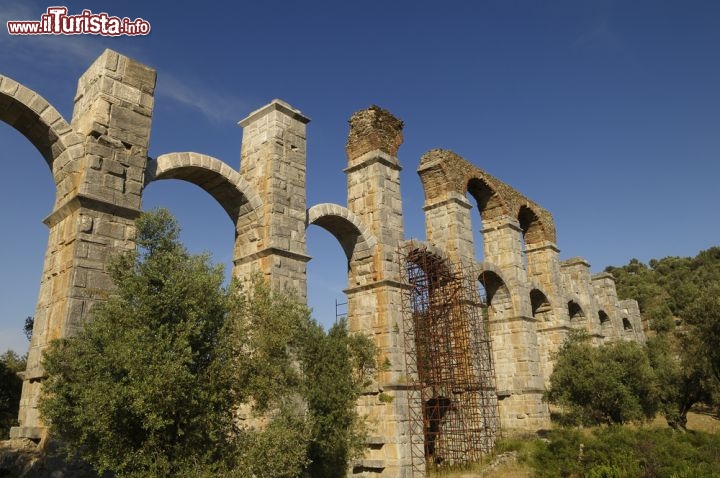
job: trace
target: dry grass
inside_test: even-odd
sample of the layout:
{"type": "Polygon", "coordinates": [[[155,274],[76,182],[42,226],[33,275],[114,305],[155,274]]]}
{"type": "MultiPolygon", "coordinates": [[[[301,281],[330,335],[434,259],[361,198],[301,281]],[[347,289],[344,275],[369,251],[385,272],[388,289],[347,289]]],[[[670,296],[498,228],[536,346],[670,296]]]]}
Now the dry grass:
{"type": "Polygon", "coordinates": [[[696,413],[690,412],[688,415],[688,429],[693,430],[702,431],[714,434],[720,432],[720,420],[714,416],[708,413],[696,413]]]}
{"type": "Polygon", "coordinates": [[[482,466],[473,470],[459,471],[434,472],[429,474],[430,477],[441,478],[531,478],[532,469],[528,466],[515,463],[508,463],[499,466],[491,471],[485,471],[482,466]]]}
{"type": "MultiPolygon", "coordinates": [[[[694,412],[689,412],[688,417],[687,430],[700,431],[712,434],[720,432],[720,420],[709,412],[699,411],[694,412]]],[[[665,428],[668,426],[665,418],[661,416],[657,416],[650,424],[650,426],[661,428],[665,428]]]]}

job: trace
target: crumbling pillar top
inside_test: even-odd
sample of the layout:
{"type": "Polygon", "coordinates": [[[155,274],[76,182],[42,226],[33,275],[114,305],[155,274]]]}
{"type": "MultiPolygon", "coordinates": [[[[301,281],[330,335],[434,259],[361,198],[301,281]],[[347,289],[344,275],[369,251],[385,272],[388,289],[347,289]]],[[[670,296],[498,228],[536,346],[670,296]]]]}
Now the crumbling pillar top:
{"type": "Polygon", "coordinates": [[[394,157],[403,141],[402,131],[404,123],[386,110],[375,105],[368,108],[354,113],[349,121],[350,129],[346,145],[346,150],[349,162],[371,151],[380,150],[394,157]]]}

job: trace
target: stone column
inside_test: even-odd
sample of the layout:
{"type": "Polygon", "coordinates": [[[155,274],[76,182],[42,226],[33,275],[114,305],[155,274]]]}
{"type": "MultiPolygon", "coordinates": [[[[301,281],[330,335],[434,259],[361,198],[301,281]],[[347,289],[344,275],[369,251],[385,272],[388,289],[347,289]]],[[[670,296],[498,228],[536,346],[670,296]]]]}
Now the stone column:
{"type": "Polygon", "coordinates": [[[306,265],[310,258],[306,253],[305,234],[306,206],[306,125],[310,120],[299,111],[283,101],[275,99],[269,104],[253,112],[238,123],[243,128],[240,173],[256,190],[263,202],[263,207],[255,227],[239,227],[235,246],[234,273],[235,277],[249,277],[254,271],[261,271],[268,279],[274,288],[289,291],[303,299],[306,297],[306,265]]]}
{"type": "Polygon", "coordinates": [[[599,312],[599,308],[595,293],[591,279],[590,268],[590,264],[581,257],[576,257],[561,262],[561,275],[566,291],[578,298],[580,301],[579,305],[583,308],[584,317],[572,319],[569,321],[571,328],[584,329],[592,336],[595,343],[600,343],[604,340],[600,325],[599,312]]]}
{"type": "Polygon", "coordinates": [[[496,219],[485,221],[483,230],[484,260],[497,266],[501,269],[508,284],[522,284],[526,282],[527,274],[524,266],[522,244],[521,239],[522,231],[517,220],[507,216],[502,216],[496,219]]]}
{"type": "Polygon", "coordinates": [[[549,414],[547,405],[542,402],[542,394],[544,390],[543,371],[541,370],[537,330],[537,322],[532,316],[527,275],[524,265],[521,238],[522,231],[517,220],[506,215],[499,218],[487,221],[483,231],[485,260],[500,268],[510,294],[512,312],[508,313],[509,304],[503,308],[507,309],[501,314],[491,312],[489,326],[496,372],[500,415],[502,427],[506,429],[536,429],[549,425],[549,414]]]}
{"type": "Polygon", "coordinates": [[[642,344],[646,343],[647,337],[647,333],[649,330],[649,326],[648,322],[643,320],[640,314],[639,305],[637,301],[633,299],[620,300],[618,304],[624,318],[627,318],[632,328],[632,332],[625,335],[627,337],[634,337],[635,340],[642,344]]]}
{"type": "Polygon", "coordinates": [[[526,246],[526,266],[529,280],[536,284],[546,296],[551,306],[550,310],[542,314],[537,323],[539,350],[545,384],[549,386],[549,378],[554,366],[553,355],[563,343],[570,330],[567,303],[560,289],[561,283],[559,250],[555,243],[548,240],[526,246]]]}
{"type": "MultiPolygon", "coordinates": [[[[455,191],[448,191],[445,196],[426,200],[424,208],[426,223],[426,234],[428,242],[435,244],[446,251],[453,262],[462,263],[467,270],[476,262],[470,212],[473,206],[466,197],[455,191]]],[[[422,170],[418,171],[422,176],[422,170]]]]}
{"type": "Polygon", "coordinates": [[[598,308],[604,311],[608,316],[608,320],[600,323],[601,332],[605,341],[612,340],[616,340],[622,337],[628,340],[637,340],[631,331],[626,331],[623,324],[623,319],[618,300],[614,277],[609,273],[600,273],[592,276],[591,279],[592,287],[598,304],[598,308]]]}
{"type": "Polygon", "coordinates": [[[351,332],[368,334],[378,347],[380,370],[376,384],[369,388],[359,402],[359,414],[367,416],[370,429],[370,439],[364,457],[354,464],[353,473],[368,473],[362,476],[396,477],[411,477],[411,457],[408,430],[408,410],[407,385],[402,328],[402,297],[397,249],[404,236],[400,184],[400,164],[396,154],[402,140],[403,123],[387,111],[375,106],[354,114],[350,120],[350,130],[346,147],[349,165],[345,170],[348,181],[348,209],[359,217],[377,239],[371,280],[367,284],[347,289],[349,327],[351,332]]]}
{"type": "Polygon", "coordinates": [[[65,177],[57,178],[60,185],[54,209],[45,221],[50,231],[32,337],[24,379],[19,415],[19,426],[11,429],[11,437],[41,438],[45,430],[37,410],[37,404],[44,372],[41,365],[42,355],[52,340],[74,335],[89,318],[92,305],[103,298],[113,286],[105,267],[113,254],[134,247],[134,220],[140,212],[142,189],[150,131],[156,75],[155,70],[107,49],[80,78],[74,106],[72,125],[74,131],[85,139],[85,155],[74,164],[61,164],[65,177]]]}

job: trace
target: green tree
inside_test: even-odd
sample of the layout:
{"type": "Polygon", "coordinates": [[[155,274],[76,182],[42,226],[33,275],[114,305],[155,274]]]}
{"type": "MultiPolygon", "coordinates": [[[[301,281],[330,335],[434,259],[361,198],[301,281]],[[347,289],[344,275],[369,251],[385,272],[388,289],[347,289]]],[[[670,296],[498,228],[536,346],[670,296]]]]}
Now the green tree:
{"type": "Polygon", "coordinates": [[[702,351],[702,345],[694,333],[690,334],[677,331],[671,333],[660,333],[656,336],[649,339],[647,343],[650,362],[655,371],[659,386],[659,410],[666,419],[669,426],[676,429],[685,430],[687,425],[687,414],[695,404],[702,402],[710,403],[712,400],[713,384],[707,357],[702,351]]]}
{"type": "Polygon", "coordinates": [[[689,332],[701,346],[696,355],[703,356],[716,380],[720,383],[720,280],[711,283],[700,291],[696,300],[686,308],[686,319],[691,328],[689,332]]]}
{"type": "Polygon", "coordinates": [[[252,397],[245,402],[252,404],[239,455],[243,457],[237,476],[295,477],[305,473],[315,478],[329,478],[345,476],[348,461],[358,455],[362,448],[366,431],[354,406],[376,368],[376,348],[366,336],[349,335],[344,321],[337,323],[327,333],[310,318],[309,310],[290,296],[273,291],[257,278],[251,283],[248,294],[239,294],[235,315],[240,319],[234,324],[241,329],[232,335],[240,339],[235,352],[238,387],[242,390],[252,391],[252,397]],[[253,422],[274,416],[273,427],[253,427],[253,422]]]}
{"type": "Polygon", "coordinates": [[[214,476],[291,478],[303,476],[340,477],[363,441],[363,428],[354,408],[368,374],[374,371],[375,350],[368,338],[348,335],[344,324],[339,324],[327,334],[311,319],[309,309],[289,294],[272,291],[259,275],[243,285],[223,286],[223,269],[209,265],[208,256],[190,256],[178,241],[179,228],[166,210],[142,215],[137,224],[137,250],[123,253],[108,268],[116,286],[115,292],[93,309],[93,319],[74,337],[54,342],[43,361],[48,374],[40,407],[53,435],[65,444],[69,453],[80,456],[99,471],[112,471],[119,477],[214,476]]]}
{"type": "Polygon", "coordinates": [[[584,424],[615,423],[622,423],[652,418],[657,410],[657,387],[655,375],[650,365],[646,351],[639,344],[631,342],[618,342],[592,347],[589,342],[589,336],[584,333],[573,333],[558,352],[556,364],[550,379],[550,387],[544,397],[551,403],[567,407],[572,415],[584,424]]]}
{"type": "Polygon", "coordinates": [[[234,301],[231,325],[232,349],[231,371],[240,421],[236,446],[237,463],[231,475],[243,478],[266,477],[291,478],[301,476],[309,462],[307,451],[312,435],[303,395],[304,378],[301,371],[300,352],[312,322],[309,309],[290,295],[271,290],[260,276],[256,276],[241,288],[234,301]]]}
{"type": "Polygon", "coordinates": [[[22,385],[22,380],[17,374],[25,370],[25,358],[17,355],[14,351],[8,350],[0,356],[0,439],[7,437],[11,427],[17,424],[18,409],[20,400],[22,385]]]}
{"type": "Polygon", "coordinates": [[[124,253],[112,262],[109,272],[116,286],[115,292],[93,309],[93,318],[76,336],[53,342],[42,363],[48,374],[40,407],[41,414],[50,427],[51,434],[99,471],[111,470],[119,476],[190,476],[219,473],[228,462],[229,439],[232,435],[232,418],[229,412],[233,401],[231,375],[226,365],[230,358],[223,338],[229,306],[229,293],[223,286],[223,268],[211,266],[206,255],[190,256],[178,241],[179,228],[167,211],[142,215],[137,222],[137,250],[124,253]]]}
{"type": "Polygon", "coordinates": [[[699,253],[693,258],[668,257],[658,260],[652,259],[648,266],[634,259],[627,266],[606,268],[615,276],[619,298],[637,298],[642,314],[650,320],[650,326],[656,335],[648,340],[649,355],[660,385],[660,410],[672,428],[684,429],[687,421],[687,412],[698,402],[713,404],[720,383],[712,377],[720,378],[715,372],[720,371],[720,325],[720,262],[720,247],[714,247],[699,253]]]}
{"type": "Polygon", "coordinates": [[[303,352],[304,374],[306,378],[305,396],[312,419],[312,438],[309,449],[310,465],[308,469],[310,476],[320,478],[332,478],[345,476],[348,460],[357,456],[362,450],[366,430],[355,408],[357,401],[376,369],[375,356],[375,348],[370,340],[362,335],[349,335],[345,321],[339,321],[325,334],[319,326],[313,327],[303,352]]]}
{"type": "Polygon", "coordinates": [[[23,331],[29,342],[32,338],[32,334],[34,325],[34,317],[31,316],[27,316],[24,323],[23,331]]]}

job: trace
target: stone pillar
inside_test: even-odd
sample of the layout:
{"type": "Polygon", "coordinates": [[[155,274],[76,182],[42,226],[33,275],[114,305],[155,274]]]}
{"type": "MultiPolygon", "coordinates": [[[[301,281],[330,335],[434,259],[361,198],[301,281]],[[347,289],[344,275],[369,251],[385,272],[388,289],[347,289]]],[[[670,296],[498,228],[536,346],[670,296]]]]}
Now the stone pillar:
{"type": "Polygon", "coordinates": [[[85,155],[75,164],[62,164],[64,177],[57,178],[60,185],[54,210],[45,221],[50,231],[32,337],[24,379],[19,415],[19,426],[11,429],[11,437],[41,438],[45,430],[38,413],[37,404],[44,372],[41,366],[42,354],[54,339],[71,336],[78,331],[89,317],[92,305],[103,298],[113,286],[106,272],[106,266],[111,254],[134,247],[134,220],[139,214],[144,173],[146,165],[156,76],[155,70],[107,49],[80,78],[74,106],[72,125],[74,131],[85,139],[85,155]]]}
{"type": "Polygon", "coordinates": [[[624,318],[627,318],[632,328],[632,332],[629,331],[624,334],[630,341],[632,338],[643,345],[647,339],[647,334],[649,330],[649,326],[648,322],[643,320],[640,313],[638,302],[633,299],[619,300],[619,308],[621,313],[624,318]]]}
{"type": "MultiPolygon", "coordinates": [[[[541,401],[544,390],[543,372],[540,367],[538,343],[534,319],[523,315],[505,316],[510,314],[497,314],[490,313],[489,332],[492,342],[492,349],[495,369],[501,427],[506,430],[531,429],[539,429],[549,426],[549,412],[546,404],[541,401]]],[[[501,304],[496,304],[491,307],[497,307],[501,304]]]]}
{"type": "Polygon", "coordinates": [[[561,289],[559,250],[554,242],[548,241],[537,242],[526,246],[526,265],[528,278],[532,283],[537,285],[546,296],[551,306],[550,310],[542,314],[537,323],[539,349],[545,384],[549,386],[549,378],[554,366],[553,356],[562,344],[570,331],[567,302],[564,298],[561,289]]]}
{"type": "Polygon", "coordinates": [[[634,334],[630,330],[627,334],[623,324],[623,319],[621,311],[619,307],[614,277],[609,273],[600,273],[591,276],[592,286],[599,309],[604,311],[608,316],[609,320],[600,323],[601,332],[605,341],[611,340],[616,340],[621,337],[626,339],[635,340],[634,334]]]}
{"type": "Polygon", "coordinates": [[[600,326],[598,302],[596,298],[591,279],[590,268],[590,264],[581,257],[576,257],[561,262],[561,275],[565,291],[571,295],[579,299],[579,304],[583,310],[584,316],[580,318],[570,318],[570,327],[578,329],[584,329],[592,336],[595,343],[602,343],[603,337],[600,326]]]}
{"type": "Polygon", "coordinates": [[[521,239],[522,231],[517,220],[507,216],[502,216],[496,219],[485,221],[483,230],[484,260],[497,266],[501,269],[508,284],[522,284],[526,282],[527,274],[524,266],[522,244],[521,239]]]}
{"type": "Polygon", "coordinates": [[[274,288],[289,291],[303,299],[306,295],[306,265],[310,258],[306,253],[305,234],[306,206],[306,126],[310,119],[283,101],[275,99],[269,104],[253,112],[238,123],[243,128],[240,173],[256,190],[263,202],[263,207],[256,227],[239,227],[235,246],[234,273],[235,277],[249,277],[253,272],[260,271],[266,276],[274,288]]]}
{"type": "Polygon", "coordinates": [[[349,165],[345,170],[348,181],[348,209],[359,217],[377,239],[371,280],[367,284],[346,290],[348,301],[348,319],[350,332],[368,334],[378,347],[380,370],[376,384],[369,388],[358,404],[359,413],[368,417],[370,439],[364,457],[353,465],[353,474],[364,476],[393,477],[410,477],[412,472],[408,422],[409,418],[403,337],[402,298],[397,248],[404,237],[400,184],[400,164],[396,155],[402,140],[403,123],[381,108],[374,106],[353,114],[350,120],[350,130],[346,147],[349,165]]]}
{"type": "MultiPolygon", "coordinates": [[[[542,403],[542,394],[544,390],[543,372],[541,368],[537,329],[537,322],[532,315],[527,277],[527,273],[523,264],[523,255],[521,238],[522,232],[517,219],[506,216],[502,216],[496,219],[487,221],[483,231],[485,260],[500,268],[511,296],[503,306],[505,311],[501,314],[491,312],[489,325],[497,382],[500,415],[502,427],[506,429],[536,429],[549,426],[549,412],[546,404],[542,403]]],[[[501,307],[495,300],[490,307],[501,307]]]]}
{"type": "MultiPolygon", "coordinates": [[[[476,262],[470,212],[473,206],[466,197],[455,191],[448,191],[444,197],[427,199],[424,207],[426,223],[426,234],[428,242],[435,244],[446,251],[451,261],[462,263],[467,270],[476,262]]],[[[420,175],[423,171],[419,170],[420,175]]]]}
{"type": "Polygon", "coordinates": [[[548,241],[544,241],[539,243],[526,246],[526,265],[528,278],[538,284],[549,299],[558,295],[560,282],[560,271],[559,250],[555,243],[548,241]]]}

